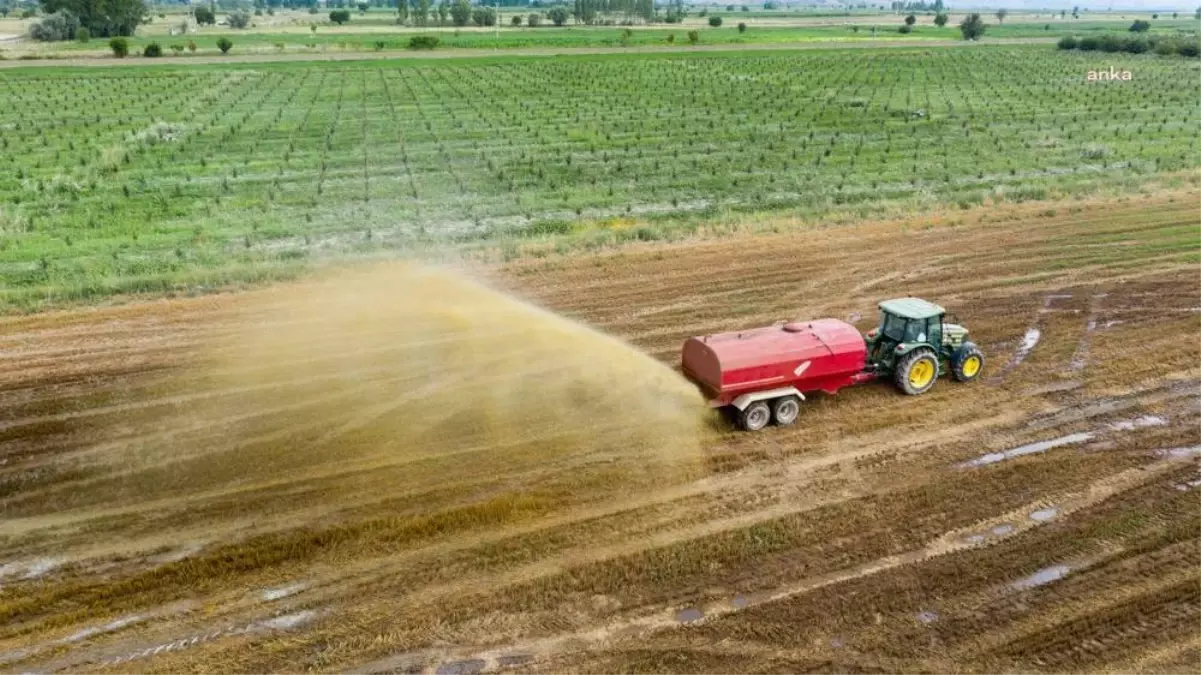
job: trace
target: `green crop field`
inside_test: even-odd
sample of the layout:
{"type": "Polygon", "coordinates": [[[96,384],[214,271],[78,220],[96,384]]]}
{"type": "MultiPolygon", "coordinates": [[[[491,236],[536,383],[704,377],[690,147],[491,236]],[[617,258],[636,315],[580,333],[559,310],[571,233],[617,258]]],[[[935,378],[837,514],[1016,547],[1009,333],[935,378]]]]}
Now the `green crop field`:
{"type": "Polygon", "coordinates": [[[731,214],[782,213],[813,219],[839,212],[871,217],[882,209],[964,206],[1000,199],[1034,199],[1123,185],[1198,167],[1201,66],[1194,58],[1068,53],[1037,46],[668,55],[646,54],[415,61],[12,69],[0,75],[0,312],[129,292],[203,288],[288,275],[329,257],[541,236],[564,245],[671,236],[731,214]],[[1114,65],[1132,71],[1131,81],[1089,83],[1085,72],[1114,65]]]}

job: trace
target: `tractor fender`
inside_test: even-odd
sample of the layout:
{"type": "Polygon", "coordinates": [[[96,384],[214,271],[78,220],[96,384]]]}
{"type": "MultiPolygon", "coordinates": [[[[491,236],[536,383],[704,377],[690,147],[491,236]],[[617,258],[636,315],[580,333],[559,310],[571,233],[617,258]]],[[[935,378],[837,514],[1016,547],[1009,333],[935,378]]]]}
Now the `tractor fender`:
{"type": "Polygon", "coordinates": [[[805,398],[804,395],[794,387],[783,387],[779,388],[748,393],[735,398],[730,404],[740,411],[744,411],[748,406],[758,401],[776,398],[789,395],[796,396],[804,402],[805,398]]]}
{"type": "Polygon", "coordinates": [[[922,342],[913,342],[911,343],[902,343],[897,346],[894,351],[896,357],[902,357],[918,349],[924,348],[929,349],[937,355],[938,352],[928,343],[922,342]]]}

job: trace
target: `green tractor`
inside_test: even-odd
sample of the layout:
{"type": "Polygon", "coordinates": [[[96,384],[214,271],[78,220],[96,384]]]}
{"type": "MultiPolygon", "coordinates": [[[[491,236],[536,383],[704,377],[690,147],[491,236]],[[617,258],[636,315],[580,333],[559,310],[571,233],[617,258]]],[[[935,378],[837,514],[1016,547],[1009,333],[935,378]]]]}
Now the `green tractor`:
{"type": "Polygon", "coordinates": [[[983,370],[984,356],[977,346],[968,340],[968,330],[963,326],[945,321],[945,310],[938,305],[916,298],[901,298],[880,302],[881,318],[880,326],[868,332],[865,337],[868,349],[867,370],[880,378],[890,374],[898,388],[908,395],[923,394],[931,389],[939,376],[949,371],[958,382],[969,382],[976,379],[983,370]]]}

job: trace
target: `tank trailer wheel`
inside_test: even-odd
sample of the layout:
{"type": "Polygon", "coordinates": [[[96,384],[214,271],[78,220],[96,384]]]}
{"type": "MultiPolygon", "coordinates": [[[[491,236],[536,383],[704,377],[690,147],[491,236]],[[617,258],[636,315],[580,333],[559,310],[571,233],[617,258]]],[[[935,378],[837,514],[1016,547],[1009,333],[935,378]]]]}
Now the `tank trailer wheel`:
{"type": "Polygon", "coordinates": [[[938,367],[937,361],[933,353],[927,349],[916,349],[900,359],[896,366],[894,377],[895,384],[907,395],[921,395],[933,387],[937,379],[938,367]]]}
{"type": "Polygon", "coordinates": [[[771,411],[768,405],[765,401],[756,401],[745,408],[738,416],[738,420],[741,427],[747,431],[758,431],[767,426],[771,419],[771,411]]]}
{"type": "Polygon", "coordinates": [[[800,408],[800,402],[798,398],[794,396],[787,396],[775,399],[772,403],[772,418],[778,426],[788,426],[794,423],[799,416],[800,408]]]}
{"type": "Polygon", "coordinates": [[[985,360],[981,351],[974,343],[968,342],[960,346],[953,355],[951,361],[951,369],[953,377],[959,382],[970,382],[976,379],[982,372],[985,360]]]}

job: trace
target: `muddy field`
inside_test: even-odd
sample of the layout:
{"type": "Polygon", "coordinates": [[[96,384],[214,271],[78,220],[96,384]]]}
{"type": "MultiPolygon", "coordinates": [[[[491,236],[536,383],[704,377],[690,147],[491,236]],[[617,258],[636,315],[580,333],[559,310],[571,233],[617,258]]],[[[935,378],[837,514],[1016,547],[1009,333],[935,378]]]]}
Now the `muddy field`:
{"type": "MultiPolygon", "coordinates": [[[[943,304],[969,327],[989,359],[983,380],[967,386],[944,380],[923,398],[903,397],[883,383],[810,398],[796,427],[745,434],[703,418],[696,449],[647,462],[639,444],[593,452],[588,435],[613,420],[613,409],[579,404],[580,433],[535,424],[494,443],[445,444],[475,422],[468,412],[445,418],[399,448],[370,430],[370,412],[330,403],[345,391],[308,386],[303,397],[210,376],[197,365],[229,337],[263,292],[144,303],[0,320],[0,670],[14,672],[671,672],[1082,671],[1195,672],[1201,657],[1200,407],[1201,311],[1196,194],[1182,191],[1107,202],[1022,205],[935,214],[919,219],[525,261],[473,272],[508,292],[622,339],[672,367],[684,337],[795,318],[842,317],[868,329],[880,299],[912,293],[943,304]]],[[[600,357],[569,360],[594,367],[600,382],[612,364],[600,357]]],[[[546,389],[557,410],[574,394],[546,389]]]]}

